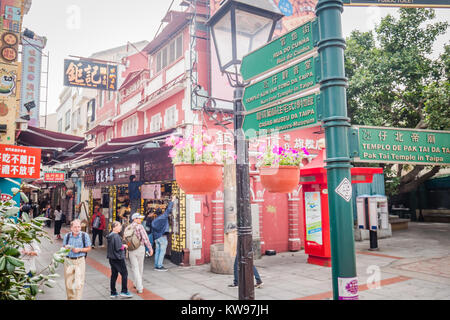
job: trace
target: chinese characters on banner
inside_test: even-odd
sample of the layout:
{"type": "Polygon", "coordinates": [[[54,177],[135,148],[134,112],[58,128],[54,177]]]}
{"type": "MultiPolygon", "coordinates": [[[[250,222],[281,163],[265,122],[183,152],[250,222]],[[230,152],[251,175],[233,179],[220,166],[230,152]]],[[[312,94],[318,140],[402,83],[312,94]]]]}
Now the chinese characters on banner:
{"type": "Polygon", "coordinates": [[[41,149],[24,147],[20,146],[0,145],[0,177],[19,178],[32,178],[36,179],[40,178],[41,149]]]}
{"type": "Polygon", "coordinates": [[[22,39],[22,70],[21,93],[21,114],[30,114],[30,121],[27,123],[32,126],[39,127],[39,115],[41,75],[42,49],[45,47],[46,41],[42,38],[34,36],[37,39],[32,39],[24,37],[22,39]],[[34,102],[35,107],[29,110],[25,107],[26,103],[34,102]]]}
{"type": "Polygon", "coordinates": [[[117,91],[117,66],[102,64],[86,61],[64,59],[64,86],[70,86],[92,88],[102,90],[113,91],[117,91]]]}
{"type": "Polygon", "coordinates": [[[45,172],[43,181],[46,182],[64,182],[65,180],[65,172],[45,172]]]}

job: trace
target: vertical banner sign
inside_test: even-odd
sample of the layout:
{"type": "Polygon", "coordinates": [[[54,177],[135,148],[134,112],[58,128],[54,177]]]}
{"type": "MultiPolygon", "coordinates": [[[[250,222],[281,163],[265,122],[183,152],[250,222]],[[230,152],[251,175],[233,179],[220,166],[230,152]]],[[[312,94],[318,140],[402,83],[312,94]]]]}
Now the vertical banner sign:
{"type": "Polygon", "coordinates": [[[313,242],[322,245],[323,243],[322,228],[321,205],[321,201],[320,192],[305,192],[305,214],[306,236],[306,241],[313,242]]]}
{"type": "Polygon", "coordinates": [[[18,178],[22,178],[40,179],[41,149],[18,146],[6,145],[0,145],[0,177],[18,178]]]}
{"type": "Polygon", "coordinates": [[[39,127],[40,101],[41,72],[42,50],[45,46],[45,40],[41,38],[33,39],[22,37],[22,70],[21,93],[21,99],[20,114],[29,114],[30,118],[29,125],[39,127]],[[28,107],[31,103],[32,108],[28,107]]]}

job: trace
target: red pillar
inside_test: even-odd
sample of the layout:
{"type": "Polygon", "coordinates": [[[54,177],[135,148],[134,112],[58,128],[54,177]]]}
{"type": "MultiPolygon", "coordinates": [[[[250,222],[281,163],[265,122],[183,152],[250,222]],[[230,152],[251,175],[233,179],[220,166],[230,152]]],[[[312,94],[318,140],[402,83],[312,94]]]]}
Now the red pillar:
{"type": "Polygon", "coordinates": [[[288,249],[291,251],[297,251],[301,250],[301,240],[299,220],[300,212],[300,202],[299,193],[301,189],[300,185],[299,189],[289,194],[288,205],[288,249]]]}

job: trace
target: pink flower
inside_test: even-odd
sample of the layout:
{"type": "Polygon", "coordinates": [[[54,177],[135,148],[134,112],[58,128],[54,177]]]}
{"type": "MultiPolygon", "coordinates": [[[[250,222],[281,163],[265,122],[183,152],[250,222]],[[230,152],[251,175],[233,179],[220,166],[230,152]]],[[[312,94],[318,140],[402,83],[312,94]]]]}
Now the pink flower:
{"type": "Polygon", "coordinates": [[[302,149],[305,155],[309,155],[310,154],[307,150],[307,149],[303,147],[302,149]]]}
{"type": "Polygon", "coordinates": [[[169,156],[170,158],[174,158],[176,155],[176,153],[172,148],[169,152],[169,156]]]}

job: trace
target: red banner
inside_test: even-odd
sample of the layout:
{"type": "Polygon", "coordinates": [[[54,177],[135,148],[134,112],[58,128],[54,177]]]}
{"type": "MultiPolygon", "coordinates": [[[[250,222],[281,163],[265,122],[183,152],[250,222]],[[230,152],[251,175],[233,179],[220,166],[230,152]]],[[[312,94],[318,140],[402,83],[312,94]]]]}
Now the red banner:
{"type": "Polygon", "coordinates": [[[65,180],[65,172],[45,172],[43,181],[46,182],[64,182],[65,180]]]}
{"type": "Polygon", "coordinates": [[[40,177],[41,149],[18,146],[10,145],[4,145],[0,144],[0,177],[17,178],[30,178],[39,179],[40,177]]]}

